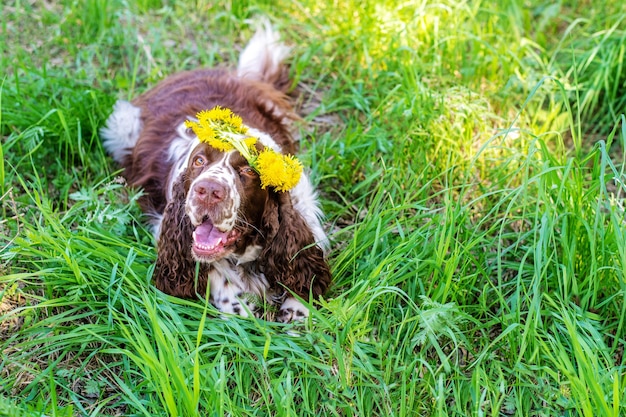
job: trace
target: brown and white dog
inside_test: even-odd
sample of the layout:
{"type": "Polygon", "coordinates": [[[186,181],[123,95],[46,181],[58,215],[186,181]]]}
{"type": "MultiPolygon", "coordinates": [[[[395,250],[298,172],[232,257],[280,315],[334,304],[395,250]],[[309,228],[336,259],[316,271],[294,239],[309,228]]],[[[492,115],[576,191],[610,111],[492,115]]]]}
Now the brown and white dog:
{"type": "Polygon", "coordinates": [[[294,295],[307,300],[321,296],[330,284],[331,276],[325,257],[327,238],[320,222],[321,213],[313,187],[305,173],[294,188],[284,193],[261,187],[259,176],[237,151],[221,152],[200,141],[183,122],[193,119],[198,112],[218,106],[229,109],[241,116],[251,135],[257,137],[262,145],[292,155],[297,149],[289,128],[296,117],[285,92],[288,85],[287,70],[282,63],[289,51],[269,24],[263,24],[241,54],[237,70],[204,69],[175,74],[131,102],[118,101],[101,132],[105,148],[124,169],[124,175],[131,186],[142,188],[146,192],[139,201],[143,210],[151,218],[157,243],[157,260],[153,277],[156,287],[166,293],[182,298],[204,297],[208,287],[211,303],[222,312],[242,315],[259,314],[263,303],[275,305],[280,309],[276,319],[285,322],[308,316],[308,310],[294,295]]]}

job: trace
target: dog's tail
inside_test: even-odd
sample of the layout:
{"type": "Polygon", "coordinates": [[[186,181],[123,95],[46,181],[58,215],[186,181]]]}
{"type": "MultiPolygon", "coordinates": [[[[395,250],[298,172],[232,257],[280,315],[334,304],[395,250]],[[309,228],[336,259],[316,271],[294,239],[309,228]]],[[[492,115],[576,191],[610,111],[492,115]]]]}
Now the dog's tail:
{"type": "Polygon", "coordinates": [[[259,22],[257,30],[255,34],[240,55],[238,67],[238,75],[243,78],[270,83],[276,88],[281,91],[286,91],[289,87],[288,70],[283,62],[290,52],[290,48],[280,41],[279,33],[273,29],[269,22],[265,19],[259,22]]]}
{"type": "Polygon", "coordinates": [[[113,112],[107,120],[105,126],[100,129],[100,134],[103,140],[104,147],[117,163],[122,164],[126,157],[130,154],[138,139],[142,126],[140,117],[141,115],[141,109],[124,100],[119,100],[114,104],[113,112]]]}

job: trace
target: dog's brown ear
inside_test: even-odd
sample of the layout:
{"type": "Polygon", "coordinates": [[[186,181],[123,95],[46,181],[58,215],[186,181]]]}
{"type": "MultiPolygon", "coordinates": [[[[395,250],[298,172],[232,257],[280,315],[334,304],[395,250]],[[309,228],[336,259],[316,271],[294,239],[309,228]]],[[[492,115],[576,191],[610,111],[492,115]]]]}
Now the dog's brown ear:
{"type": "Polygon", "coordinates": [[[330,269],[325,259],[322,249],[316,244],[312,231],[298,211],[294,209],[290,196],[288,192],[277,192],[270,191],[263,216],[263,227],[267,242],[260,260],[266,277],[270,282],[282,285],[304,299],[308,299],[311,293],[316,299],[325,292],[331,281],[330,269]]]}
{"type": "Polygon", "coordinates": [[[191,298],[199,294],[204,294],[206,289],[206,274],[200,271],[199,279],[196,278],[196,263],[191,254],[193,227],[188,217],[185,213],[185,207],[186,191],[184,185],[184,172],[174,184],[172,198],[165,208],[157,248],[157,259],[153,276],[156,287],[167,294],[183,298],[191,298]]]}

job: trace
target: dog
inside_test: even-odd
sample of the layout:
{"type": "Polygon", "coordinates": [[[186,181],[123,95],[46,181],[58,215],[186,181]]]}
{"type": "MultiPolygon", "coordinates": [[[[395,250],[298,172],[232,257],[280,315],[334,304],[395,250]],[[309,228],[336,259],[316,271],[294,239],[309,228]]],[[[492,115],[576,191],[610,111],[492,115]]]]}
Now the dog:
{"type": "Polygon", "coordinates": [[[328,240],[323,228],[317,194],[304,171],[293,188],[286,191],[265,186],[253,165],[236,149],[220,150],[200,139],[190,124],[196,123],[201,112],[211,109],[224,110],[241,121],[246,136],[255,139],[254,152],[268,151],[281,155],[294,155],[298,147],[292,133],[293,122],[298,118],[286,93],[290,83],[284,61],[290,49],[280,42],[278,33],[266,22],[260,26],[241,54],[236,70],[214,69],[198,69],[172,75],[131,102],[119,100],[100,132],[105,149],[123,169],[123,174],[130,186],[144,189],[139,204],[150,220],[157,243],[157,258],[153,276],[156,287],[167,294],[182,298],[209,297],[210,302],[222,313],[262,316],[265,305],[277,306],[276,321],[287,322],[308,317],[309,311],[299,299],[314,300],[324,294],[331,282],[331,271],[326,259],[328,240]]]}

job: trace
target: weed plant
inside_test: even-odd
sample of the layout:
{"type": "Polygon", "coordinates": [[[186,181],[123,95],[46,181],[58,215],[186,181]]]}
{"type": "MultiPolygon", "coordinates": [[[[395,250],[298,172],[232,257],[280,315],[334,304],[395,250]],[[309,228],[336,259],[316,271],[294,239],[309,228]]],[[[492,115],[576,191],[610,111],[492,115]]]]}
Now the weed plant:
{"type": "Polygon", "coordinates": [[[0,415],[289,416],[625,416],[626,238],[625,215],[626,75],[624,61],[626,9],[619,2],[459,1],[264,1],[62,0],[55,2],[7,0],[0,13],[0,415]],[[289,63],[294,82],[292,95],[305,119],[299,127],[301,153],[319,190],[333,247],[330,257],[335,284],[306,322],[286,325],[251,318],[223,317],[205,300],[180,300],[162,294],[150,283],[156,250],[136,201],[143,191],[127,188],[101,144],[98,132],[117,98],[131,99],[173,72],[204,66],[232,66],[254,29],[249,20],[267,15],[293,48],[289,63]]]}

